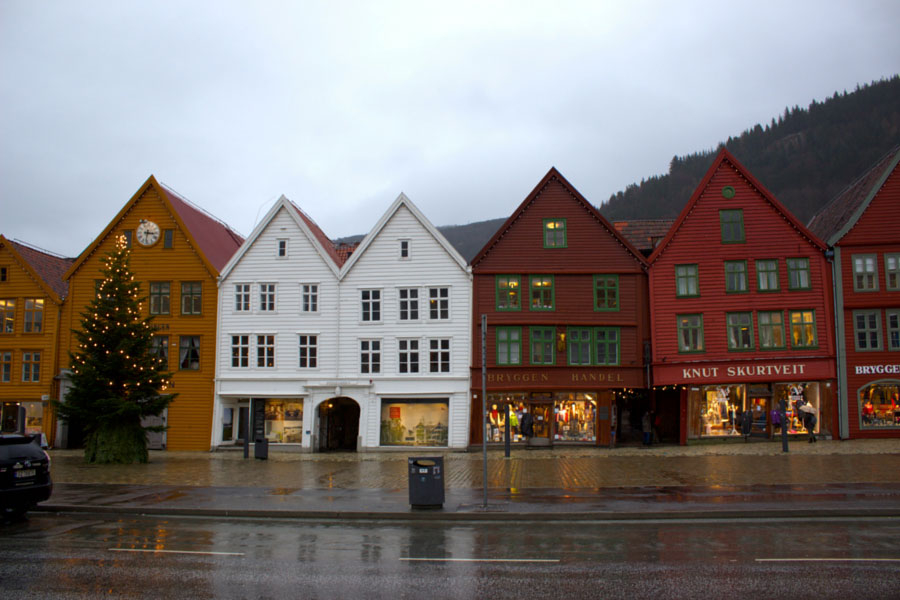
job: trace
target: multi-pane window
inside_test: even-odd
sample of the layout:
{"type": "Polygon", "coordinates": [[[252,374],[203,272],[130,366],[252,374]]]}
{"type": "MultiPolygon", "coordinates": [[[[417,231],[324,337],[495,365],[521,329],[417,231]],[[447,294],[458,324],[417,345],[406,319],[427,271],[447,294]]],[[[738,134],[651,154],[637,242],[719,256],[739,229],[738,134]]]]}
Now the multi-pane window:
{"type": "Polygon", "coordinates": [[[450,339],[445,338],[441,339],[433,339],[429,340],[429,371],[432,373],[448,373],[450,370],[450,339]]]}
{"type": "Polygon", "coordinates": [[[151,355],[155,356],[162,366],[166,369],[168,368],[169,350],[169,337],[166,335],[156,335],[152,337],[151,344],[151,355]]]}
{"type": "Polygon", "coordinates": [[[165,229],[163,232],[163,248],[168,249],[173,248],[174,244],[174,229],[165,229]]]}
{"type": "Polygon", "coordinates": [[[568,365],[591,365],[591,330],[588,328],[569,328],[567,331],[567,343],[568,365]]]}
{"type": "Polygon", "coordinates": [[[618,275],[594,275],[593,280],[594,306],[594,311],[615,311],[619,310],[619,296],[618,275]]]}
{"type": "Polygon", "coordinates": [[[787,258],[786,260],[788,275],[789,290],[793,290],[810,289],[810,283],[809,258],[787,258]]]}
{"type": "Polygon", "coordinates": [[[854,291],[874,291],[878,290],[877,266],[877,260],[876,255],[856,255],[852,256],[854,291]]]}
{"type": "Polygon", "coordinates": [[[380,373],[381,357],[381,340],[360,340],[360,372],[364,374],[373,374],[380,373]]]}
{"type": "Polygon", "coordinates": [[[278,239],[277,242],[276,258],[286,258],[288,254],[288,239],[278,239]]]}
{"type": "Polygon", "coordinates": [[[595,328],[593,332],[594,336],[594,363],[600,365],[619,365],[619,328],[595,328]]]}
{"type": "Polygon", "coordinates": [[[0,382],[11,382],[12,362],[12,352],[6,351],[0,351],[0,382]]]}
{"type": "Polygon", "coordinates": [[[155,315],[166,315],[170,313],[170,282],[150,282],[150,292],[149,296],[150,306],[150,314],[155,315]]]}
{"type": "Polygon", "coordinates": [[[24,301],[24,332],[29,333],[40,333],[42,330],[43,319],[44,299],[38,298],[26,298],[24,301]]]}
{"type": "Polygon", "coordinates": [[[0,333],[13,333],[15,320],[15,299],[0,299],[0,333]]]}
{"type": "Polygon", "coordinates": [[[739,313],[728,313],[726,317],[728,350],[753,350],[752,314],[749,312],[741,312],[739,313]]]}
{"type": "Polygon", "coordinates": [[[201,314],[202,302],[202,286],[201,282],[183,282],[181,285],[181,300],[182,314],[187,315],[197,315],[201,314]]]}
{"type": "Polygon", "coordinates": [[[35,351],[28,352],[23,352],[22,373],[22,382],[36,382],[40,381],[40,374],[41,352],[35,351]]]}
{"type": "Polygon", "coordinates": [[[758,291],[764,292],[771,291],[776,291],[779,289],[778,270],[778,263],[777,259],[764,259],[756,261],[757,281],[757,285],[758,291]]]}
{"type": "Polygon", "coordinates": [[[516,311],[520,310],[520,277],[516,275],[497,275],[495,278],[495,287],[496,309],[499,311],[516,311]]]}
{"type": "Polygon", "coordinates": [[[532,327],[530,330],[530,361],[532,365],[552,365],[555,361],[555,353],[554,349],[555,339],[555,329],[551,327],[532,327]]]}
{"type": "Polygon", "coordinates": [[[200,366],[200,336],[181,336],[179,342],[179,368],[182,370],[199,370],[200,366]]]}
{"type": "Polygon", "coordinates": [[[792,348],[811,348],[817,346],[817,341],[815,315],[814,310],[801,310],[799,311],[790,311],[789,320],[790,320],[792,348]]]}
{"type": "Polygon", "coordinates": [[[375,289],[366,289],[360,291],[361,295],[361,320],[364,322],[376,322],[381,320],[381,290],[375,289]]]}
{"type": "Polygon", "coordinates": [[[676,292],[676,296],[681,297],[699,296],[699,286],[698,265],[695,264],[675,265],[676,292]]]}
{"type": "Polygon", "coordinates": [[[249,339],[250,335],[231,335],[231,366],[234,368],[249,368],[249,356],[250,352],[249,339]]]}
{"type": "Polygon", "coordinates": [[[887,309],[885,313],[887,325],[887,331],[888,349],[891,351],[900,351],[900,309],[887,309]]]}
{"type": "Polygon", "coordinates": [[[701,314],[690,314],[688,315],[677,315],[676,320],[677,327],[678,347],[679,352],[683,353],[700,352],[704,351],[703,318],[701,314]]]}
{"type": "Polygon", "coordinates": [[[262,368],[274,368],[275,364],[275,335],[257,335],[257,346],[256,350],[257,356],[257,367],[262,368]]]}
{"type": "Polygon", "coordinates": [[[449,288],[443,287],[439,288],[429,288],[429,318],[433,320],[446,320],[450,318],[449,309],[449,288]]]}
{"type": "Polygon", "coordinates": [[[497,356],[496,365],[517,365],[521,364],[521,328],[517,327],[497,327],[496,332],[496,352],[497,356]]]}
{"type": "Polygon", "coordinates": [[[554,279],[552,275],[544,276],[530,276],[530,310],[554,310],[554,279]]]}
{"type": "Polygon", "coordinates": [[[746,261],[725,261],[725,287],[727,293],[743,293],[748,291],[747,280],[747,266],[746,261]]]}
{"type": "Polygon", "coordinates": [[[785,346],[783,313],[780,311],[766,311],[758,313],[759,347],[764,350],[779,349],[783,349],[785,346]]]}
{"type": "Polygon", "coordinates": [[[881,341],[881,314],[879,310],[854,310],[853,315],[855,346],[856,351],[864,351],[881,350],[882,346],[881,341]]]}
{"type": "Polygon", "coordinates": [[[745,241],[742,209],[719,210],[722,243],[741,243],[745,241]]]}
{"type": "Polygon", "coordinates": [[[318,312],[318,284],[301,284],[301,311],[305,313],[313,313],[318,312]]]}
{"type": "Polygon", "coordinates": [[[415,339],[398,339],[399,361],[399,372],[403,374],[410,373],[419,373],[419,340],[415,339]]]}
{"type": "Polygon", "coordinates": [[[410,240],[400,240],[399,248],[400,252],[400,259],[408,259],[410,255],[410,240]]]}
{"type": "Polygon", "coordinates": [[[543,242],[544,248],[563,248],[567,246],[566,231],[566,219],[543,219],[543,242]]]}
{"type": "Polygon", "coordinates": [[[894,291],[900,290],[900,254],[884,254],[886,289],[894,291]]]}
{"type": "Polygon", "coordinates": [[[317,367],[317,349],[318,351],[317,341],[318,335],[302,334],[298,334],[299,360],[299,367],[312,369],[317,367]]]}
{"type": "Polygon", "coordinates": [[[261,283],[259,286],[259,310],[265,312],[273,312],[276,308],[276,284],[272,283],[261,283]]]}
{"type": "Polygon", "coordinates": [[[399,319],[404,321],[411,320],[418,320],[419,316],[418,307],[418,288],[401,288],[398,290],[399,296],[399,319]]]}
{"type": "Polygon", "coordinates": [[[236,284],[234,288],[235,300],[234,311],[245,312],[250,310],[251,298],[251,288],[250,284],[236,284]]]}

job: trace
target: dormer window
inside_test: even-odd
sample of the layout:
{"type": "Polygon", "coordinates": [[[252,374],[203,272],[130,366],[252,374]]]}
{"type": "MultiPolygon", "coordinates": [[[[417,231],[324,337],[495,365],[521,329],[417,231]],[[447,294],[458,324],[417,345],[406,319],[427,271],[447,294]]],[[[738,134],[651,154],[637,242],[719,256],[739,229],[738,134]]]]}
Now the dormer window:
{"type": "Polygon", "coordinates": [[[408,259],[410,256],[410,244],[409,240],[400,240],[399,244],[399,252],[400,250],[399,259],[408,259]]]}

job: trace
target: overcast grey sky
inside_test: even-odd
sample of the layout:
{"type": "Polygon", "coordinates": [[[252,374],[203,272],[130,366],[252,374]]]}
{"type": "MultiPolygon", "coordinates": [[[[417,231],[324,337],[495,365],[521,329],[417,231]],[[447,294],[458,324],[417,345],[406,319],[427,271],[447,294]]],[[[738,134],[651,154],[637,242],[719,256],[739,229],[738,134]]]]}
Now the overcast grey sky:
{"type": "Polygon", "coordinates": [[[281,193],[298,203],[332,238],[367,232],[402,190],[439,226],[508,216],[552,165],[557,167],[594,205],[643,177],[666,172],[671,157],[715,147],[722,140],[780,115],[786,106],[801,105],[900,72],[900,3],[896,0],[736,1],[448,2],[350,2],[110,1],[0,0],[0,233],[75,257],[96,237],[150,174],[246,235],[281,193]]]}

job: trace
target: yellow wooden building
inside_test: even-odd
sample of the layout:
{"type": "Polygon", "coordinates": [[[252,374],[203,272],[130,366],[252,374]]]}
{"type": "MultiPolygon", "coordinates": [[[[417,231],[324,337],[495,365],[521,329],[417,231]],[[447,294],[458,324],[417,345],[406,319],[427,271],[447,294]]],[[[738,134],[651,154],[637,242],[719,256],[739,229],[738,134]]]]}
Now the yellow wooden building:
{"type": "MultiPolygon", "coordinates": [[[[68,286],[68,298],[64,305],[60,360],[57,366],[61,382],[59,396],[63,401],[68,387],[68,353],[78,344],[71,330],[80,327],[80,314],[92,299],[97,281],[101,278],[102,258],[113,250],[116,238],[124,234],[131,247],[130,266],[136,281],[140,281],[144,315],[153,315],[153,323],[159,328],[154,345],[168,360],[168,369],[173,373],[171,390],[179,394],[163,415],[168,429],[163,436],[151,438],[151,446],[173,450],[210,450],[214,389],[218,274],[243,241],[242,237],[229,227],[158,182],[151,175],[102,232],[75,261],[64,276],[68,286]]],[[[60,423],[56,446],[73,447],[82,444],[81,433],[76,426],[60,423]]]]}
{"type": "Polygon", "coordinates": [[[66,293],[66,285],[62,277],[72,263],[72,259],[63,258],[0,235],[0,428],[4,432],[44,433],[52,443],[53,427],[49,427],[49,401],[57,392],[57,383],[54,377],[54,367],[57,363],[61,311],[66,293]]]}

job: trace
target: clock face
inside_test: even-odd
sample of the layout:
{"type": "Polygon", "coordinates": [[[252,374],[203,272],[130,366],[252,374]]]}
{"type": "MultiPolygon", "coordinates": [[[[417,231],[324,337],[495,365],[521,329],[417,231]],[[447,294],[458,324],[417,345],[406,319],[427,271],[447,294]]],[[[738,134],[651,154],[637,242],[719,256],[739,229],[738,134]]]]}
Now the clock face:
{"type": "Polygon", "coordinates": [[[145,246],[150,246],[154,244],[158,241],[160,234],[159,226],[153,222],[148,220],[142,220],[136,231],[136,235],[138,242],[145,246]]]}

